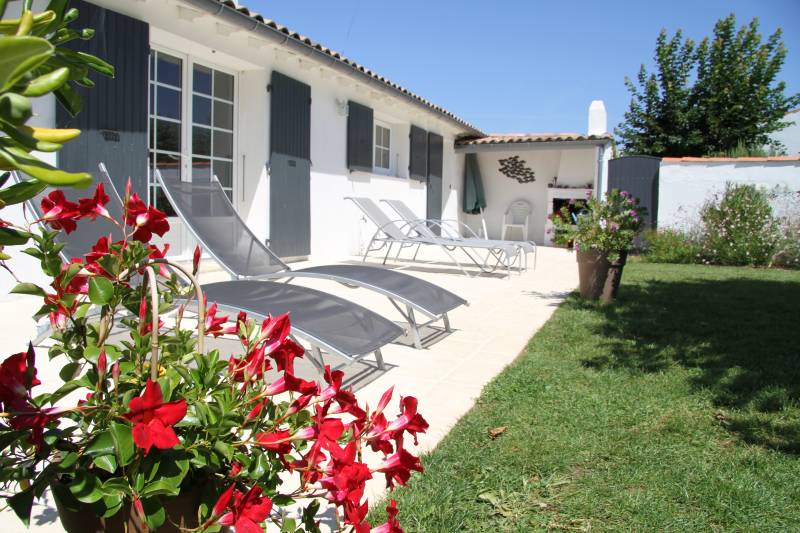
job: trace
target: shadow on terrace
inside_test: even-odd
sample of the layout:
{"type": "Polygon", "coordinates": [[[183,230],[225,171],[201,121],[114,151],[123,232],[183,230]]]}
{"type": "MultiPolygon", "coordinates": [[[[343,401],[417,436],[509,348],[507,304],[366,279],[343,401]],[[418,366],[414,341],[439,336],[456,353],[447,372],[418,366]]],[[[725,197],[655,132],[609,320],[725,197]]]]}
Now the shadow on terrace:
{"type": "MultiPolygon", "coordinates": [[[[722,409],[714,415],[721,424],[743,441],[796,455],[800,453],[800,330],[798,310],[800,299],[800,284],[776,280],[731,279],[647,280],[622,285],[618,305],[600,309],[604,319],[597,332],[609,343],[604,352],[610,355],[583,361],[584,366],[598,369],[611,368],[626,369],[633,372],[661,372],[677,365],[690,370],[690,382],[699,391],[708,391],[715,404],[722,409]]],[[[572,298],[570,306],[590,306],[572,298]]]]}

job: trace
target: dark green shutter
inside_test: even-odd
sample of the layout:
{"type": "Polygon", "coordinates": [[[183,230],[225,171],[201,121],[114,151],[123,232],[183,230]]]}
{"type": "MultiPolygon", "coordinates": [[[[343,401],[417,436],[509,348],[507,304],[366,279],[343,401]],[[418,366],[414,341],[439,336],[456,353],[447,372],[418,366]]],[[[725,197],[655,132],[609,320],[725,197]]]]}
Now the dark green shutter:
{"type": "Polygon", "coordinates": [[[123,191],[125,184],[130,176],[134,190],[147,198],[147,144],[149,27],[147,23],[80,0],[73,0],[69,6],[79,9],[79,17],[71,25],[72,29],[93,28],[96,32],[91,40],[73,40],[67,46],[76,50],[96,55],[114,65],[116,72],[114,80],[90,71],[89,77],[97,84],[92,88],[77,88],[83,102],[82,111],[74,118],[60,105],[56,103],[56,125],[60,128],[77,128],[83,130],[79,137],[65,144],[58,154],[59,167],[69,171],[86,171],[96,174],[99,161],[105,163],[119,191],[123,191]]]}
{"type": "Polygon", "coordinates": [[[428,136],[426,131],[418,127],[412,125],[410,132],[410,153],[409,174],[411,179],[422,181],[426,181],[428,174],[428,136]]]}
{"type": "Polygon", "coordinates": [[[443,175],[443,136],[433,133],[428,133],[428,175],[441,178],[443,175]]]}
{"type": "Polygon", "coordinates": [[[366,106],[350,101],[348,105],[347,148],[347,166],[351,171],[356,170],[371,172],[373,168],[373,110],[366,106]]]}

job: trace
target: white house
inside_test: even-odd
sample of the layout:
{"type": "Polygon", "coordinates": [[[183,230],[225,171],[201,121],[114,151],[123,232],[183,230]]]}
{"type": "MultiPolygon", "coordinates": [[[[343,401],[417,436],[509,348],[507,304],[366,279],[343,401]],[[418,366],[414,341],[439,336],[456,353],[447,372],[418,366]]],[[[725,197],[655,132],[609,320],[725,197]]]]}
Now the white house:
{"type": "MultiPolygon", "coordinates": [[[[601,191],[610,148],[602,102],[593,103],[587,134],[488,135],[459,117],[332,50],[228,0],[73,0],[81,15],[74,25],[95,28],[95,38],[78,45],[110,61],[117,69],[116,80],[97,79],[97,86],[83,92],[84,110],[73,119],[52,98],[36,101],[38,125],[80,128],[85,132],[57,155],[57,164],[69,170],[93,170],[104,160],[119,187],[130,177],[135,188],[159,207],[170,211],[153,178],[153,169],[180,175],[183,180],[206,180],[215,173],[251,230],[283,257],[342,256],[359,252],[374,230],[344,197],[354,195],[405,200],[419,215],[434,218],[459,218],[475,225],[477,219],[460,211],[465,153],[477,153],[489,203],[485,213],[490,236],[497,236],[506,205],[517,197],[528,199],[535,209],[530,224],[530,239],[546,241],[545,218],[555,199],[589,189],[601,191]],[[498,160],[516,156],[532,171],[536,179],[522,184],[499,173],[498,160]]],[[[182,256],[195,246],[176,218],[172,221],[171,252],[182,256]]]]}

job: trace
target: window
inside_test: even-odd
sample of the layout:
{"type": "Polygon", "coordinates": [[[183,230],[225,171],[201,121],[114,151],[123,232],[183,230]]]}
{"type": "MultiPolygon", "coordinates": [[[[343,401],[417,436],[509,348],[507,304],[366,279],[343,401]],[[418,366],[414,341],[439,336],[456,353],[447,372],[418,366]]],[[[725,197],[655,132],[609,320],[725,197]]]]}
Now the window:
{"type": "Polygon", "coordinates": [[[374,150],[374,168],[380,170],[388,172],[391,167],[391,131],[389,127],[383,124],[375,123],[374,150]]]}
{"type": "MultiPolygon", "coordinates": [[[[161,173],[170,177],[181,177],[182,119],[183,60],[161,52],[153,50],[150,56],[149,105],[149,167],[158,169],[161,173]]],[[[157,183],[154,176],[151,176],[150,203],[174,217],[175,212],[157,183]]]]}
{"type": "MultiPolygon", "coordinates": [[[[234,152],[235,79],[233,75],[157,50],[151,50],[150,63],[149,102],[149,166],[172,178],[209,181],[214,174],[229,197],[233,198],[234,152]],[[187,177],[182,171],[184,154],[187,158],[185,167],[192,169],[187,177]]],[[[175,212],[151,172],[150,189],[150,202],[170,216],[175,216],[175,212]]]]}
{"type": "Polygon", "coordinates": [[[232,199],[233,171],[234,101],[234,80],[233,76],[199,64],[193,64],[191,153],[192,181],[210,180],[212,175],[216,176],[228,196],[232,199]]]}

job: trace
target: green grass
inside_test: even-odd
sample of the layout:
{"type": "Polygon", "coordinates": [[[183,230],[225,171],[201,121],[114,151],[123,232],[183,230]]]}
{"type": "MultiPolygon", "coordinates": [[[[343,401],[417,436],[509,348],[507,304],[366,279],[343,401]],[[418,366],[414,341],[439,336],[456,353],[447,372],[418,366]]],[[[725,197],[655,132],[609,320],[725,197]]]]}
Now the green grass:
{"type": "MultiPolygon", "coordinates": [[[[571,297],[561,306],[514,363],[485,388],[476,405],[424,461],[426,472],[395,493],[402,523],[407,532],[638,531],[800,531],[800,272],[717,267],[633,263],[626,267],[618,303],[605,309],[571,297]],[[490,439],[489,429],[506,426],[499,438],[490,439]]],[[[383,504],[371,513],[373,524],[383,521],[383,504]]]]}

